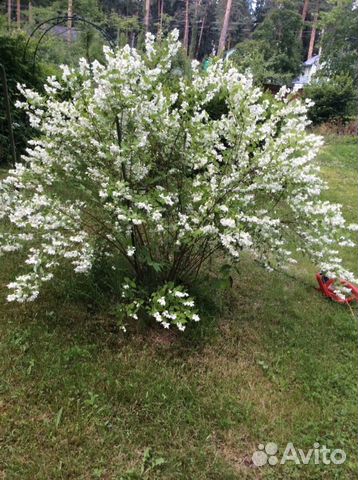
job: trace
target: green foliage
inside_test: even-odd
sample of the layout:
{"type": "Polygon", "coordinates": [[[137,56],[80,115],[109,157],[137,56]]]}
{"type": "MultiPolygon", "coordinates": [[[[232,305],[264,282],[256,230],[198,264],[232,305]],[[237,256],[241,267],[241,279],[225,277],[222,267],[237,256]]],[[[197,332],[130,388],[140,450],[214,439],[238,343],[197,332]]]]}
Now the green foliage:
{"type": "Polygon", "coordinates": [[[357,97],[356,92],[352,78],[346,74],[333,77],[332,79],[322,78],[307,86],[304,90],[304,96],[313,100],[315,104],[308,114],[314,124],[319,124],[325,122],[345,121],[351,116],[357,113],[356,104],[357,97]]]}
{"type": "Polygon", "coordinates": [[[353,9],[352,0],[334,0],[334,8],[325,14],[322,23],[322,28],[324,28],[324,34],[322,40],[322,59],[324,71],[329,75],[335,75],[348,74],[356,83],[358,79],[358,8],[353,9]]]}
{"type": "MultiPolygon", "coordinates": [[[[34,69],[31,61],[32,57],[31,48],[27,57],[23,58],[26,39],[24,35],[20,34],[15,36],[0,35],[0,61],[5,68],[11,105],[15,140],[18,156],[22,153],[27,141],[33,133],[33,129],[30,128],[27,118],[23,111],[18,110],[13,106],[20,95],[16,88],[18,83],[23,83],[32,88],[38,89],[41,91],[46,74],[49,73],[49,69],[46,70],[43,65],[39,65],[34,69]]],[[[9,129],[4,109],[3,86],[0,84],[0,164],[10,160],[9,129]]]]}
{"type": "Polygon", "coordinates": [[[209,103],[208,101],[207,109],[210,119],[215,120],[216,120],[220,119],[222,115],[227,115],[228,111],[228,107],[226,102],[225,93],[223,92],[219,92],[209,103]]]}
{"type": "Polygon", "coordinates": [[[173,59],[171,72],[171,76],[177,80],[179,78],[183,76],[188,77],[190,77],[191,73],[191,63],[184,49],[180,48],[176,55],[173,59]]]}
{"type": "Polygon", "coordinates": [[[1,11],[0,14],[0,31],[1,33],[4,32],[7,26],[7,20],[6,16],[1,14],[1,11]]]}
{"type": "Polygon", "coordinates": [[[266,16],[264,20],[254,33],[254,38],[262,42],[256,46],[263,51],[263,58],[269,69],[274,72],[273,78],[268,76],[267,80],[285,83],[289,82],[300,72],[302,56],[302,49],[298,34],[302,24],[300,15],[297,11],[297,5],[290,0],[284,0],[276,3],[266,16]]]}
{"type": "MultiPolygon", "coordinates": [[[[56,31],[56,27],[48,31],[46,35],[42,36],[44,32],[44,28],[39,29],[34,37],[34,41],[38,44],[38,50],[37,59],[40,58],[44,62],[54,65],[66,64],[73,65],[78,63],[79,58],[84,57],[90,61],[96,59],[103,62],[103,46],[105,42],[103,36],[91,25],[78,21],[73,24],[72,40],[70,44],[67,43],[66,23],[60,23],[58,28],[63,28],[62,33],[56,31]]],[[[74,14],[82,17],[92,22],[100,27],[106,26],[106,19],[96,0],[90,1],[74,2],[74,14]]],[[[34,22],[30,25],[26,25],[27,30],[31,32],[37,24],[60,15],[65,15],[67,12],[66,2],[59,1],[47,6],[38,6],[33,8],[33,16],[34,22]]]]}
{"type": "Polygon", "coordinates": [[[142,27],[137,16],[125,17],[122,16],[113,11],[112,11],[108,18],[108,24],[113,36],[117,39],[117,45],[122,47],[127,43],[131,45],[135,37],[142,29],[142,27]]]}
{"type": "Polygon", "coordinates": [[[283,0],[285,1],[275,3],[268,12],[263,20],[253,34],[253,38],[245,41],[237,45],[237,50],[232,58],[241,71],[251,70],[256,84],[268,83],[281,84],[289,84],[300,71],[302,59],[302,48],[298,34],[301,27],[301,18],[298,12],[297,5],[290,0],[283,0]]]}
{"type": "Polygon", "coordinates": [[[144,451],[142,463],[140,469],[132,469],[118,479],[121,480],[146,480],[153,470],[158,470],[161,466],[165,464],[164,458],[155,455],[149,447],[144,451]]]}
{"type": "MultiPolygon", "coordinates": [[[[38,0],[34,2],[33,11],[33,16],[35,21],[40,19],[45,20],[46,18],[50,18],[49,14],[56,16],[56,14],[67,14],[68,2],[67,0],[38,0]]],[[[100,0],[73,0],[73,12],[76,14],[95,21],[100,22],[104,19],[102,7],[100,0]]]]}
{"type": "MultiPolygon", "coordinates": [[[[27,38],[27,33],[21,31],[14,33],[7,31],[7,19],[5,15],[0,15],[0,61],[4,66],[7,75],[16,147],[18,156],[22,154],[28,140],[35,133],[29,126],[27,119],[23,112],[16,109],[14,105],[20,97],[16,85],[19,83],[41,91],[46,76],[57,72],[59,65],[64,63],[71,64],[78,63],[79,57],[84,57],[91,61],[95,59],[103,60],[103,37],[93,27],[78,23],[77,40],[68,45],[65,37],[54,34],[52,30],[41,39],[36,57],[34,59],[34,48],[41,37],[43,30],[39,31],[25,54],[25,45],[27,38]]],[[[28,32],[32,31],[35,25],[45,20],[67,12],[67,2],[63,0],[53,2],[43,1],[36,2],[32,10],[33,23],[29,23],[24,21],[28,13],[26,10],[22,11],[23,28],[28,32]]],[[[104,24],[105,18],[97,0],[75,0],[74,5],[75,13],[93,21],[100,26],[104,24]]],[[[9,128],[5,115],[2,84],[0,87],[0,164],[11,160],[9,144],[9,128]]]]}
{"type": "Polygon", "coordinates": [[[270,81],[273,83],[282,83],[282,75],[275,72],[274,58],[270,57],[265,50],[265,42],[260,40],[248,40],[237,45],[237,49],[231,58],[237,66],[239,70],[243,72],[248,71],[252,73],[255,83],[261,85],[270,81]]]}

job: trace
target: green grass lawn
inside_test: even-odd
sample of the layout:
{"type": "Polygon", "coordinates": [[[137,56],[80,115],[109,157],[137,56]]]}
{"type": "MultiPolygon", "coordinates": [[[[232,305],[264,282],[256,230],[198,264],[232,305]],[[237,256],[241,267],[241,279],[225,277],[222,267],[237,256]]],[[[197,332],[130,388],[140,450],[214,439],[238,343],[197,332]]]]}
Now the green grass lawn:
{"type": "MultiPolygon", "coordinates": [[[[12,480],[97,479],[237,480],[246,479],[357,479],[357,453],[355,448],[357,431],[357,333],[356,320],[350,308],[327,301],[315,290],[314,267],[304,260],[291,273],[296,279],[278,274],[269,274],[247,258],[243,260],[240,274],[230,292],[218,295],[209,284],[201,286],[207,297],[207,314],[205,320],[183,335],[176,335],[154,328],[138,328],[127,334],[120,333],[105,312],[94,314],[89,301],[75,302],[70,285],[46,290],[37,303],[24,306],[5,303],[6,285],[13,276],[17,260],[1,258],[0,287],[0,479],[12,480]],[[344,465],[302,465],[288,464],[255,468],[250,459],[258,444],[269,441],[277,442],[281,453],[288,442],[306,451],[316,442],[329,448],[343,448],[348,455],[344,465]]],[[[357,149],[353,139],[330,138],[321,155],[322,173],[332,187],[325,198],[344,203],[345,214],[353,221],[356,216],[357,177],[356,172],[357,149]]],[[[356,253],[352,250],[343,254],[347,264],[353,269],[356,264],[356,253]]]]}

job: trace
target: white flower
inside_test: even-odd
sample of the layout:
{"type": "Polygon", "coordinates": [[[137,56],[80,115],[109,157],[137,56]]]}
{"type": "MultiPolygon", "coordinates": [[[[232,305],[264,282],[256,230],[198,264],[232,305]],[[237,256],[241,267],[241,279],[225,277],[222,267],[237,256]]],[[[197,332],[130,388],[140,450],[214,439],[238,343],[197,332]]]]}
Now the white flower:
{"type": "Polygon", "coordinates": [[[222,212],[227,213],[229,210],[227,206],[225,205],[220,205],[219,208],[222,212]]]}
{"type": "Polygon", "coordinates": [[[225,227],[227,227],[234,228],[236,225],[236,223],[234,219],[230,218],[224,218],[220,220],[221,225],[225,227]]]}
{"type": "Polygon", "coordinates": [[[186,326],[180,323],[175,324],[177,325],[177,327],[180,331],[184,331],[186,327],[184,327],[186,326]]]}
{"type": "Polygon", "coordinates": [[[156,320],[157,322],[161,322],[163,321],[162,317],[159,312],[155,312],[153,315],[153,316],[156,320]]]}
{"type": "Polygon", "coordinates": [[[174,294],[175,297],[181,298],[188,297],[188,293],[179,291],[175,291],[174,294]]]}
{"type": "Polygon", "coordinates": [[[164,297],[161,297],[157,300],[158,302],[161,306],[165,306],[166,305],[166,301],[164,297]]]}
{"type": "Polygon", "coordinates": [[[135,254],[136,248],[133,246],[131,246],[127,248],[127,254],[130,258],[131,257],[135,254]]]}
{"type": "Polygon", "coordinates": [[[162,214],[160,212],[156,211],[154,212],[153,212],[151,216],[153,220],[157,222],[157,221],[161,220],[162,216],[162,214]]]}
{"type": "Polygon", "coordinates": [[[193,307],[195,306],[195,304],[193,300],[185,300],[187,301],[183,301],[183,304],[184,306],[193,307]]]}
{"type": "Polygon", "coordinates": [[[195,322],[199,322],[200,320],[200,319],[199,315],[195,314],[192,315],[192,320],[195,322]]]}

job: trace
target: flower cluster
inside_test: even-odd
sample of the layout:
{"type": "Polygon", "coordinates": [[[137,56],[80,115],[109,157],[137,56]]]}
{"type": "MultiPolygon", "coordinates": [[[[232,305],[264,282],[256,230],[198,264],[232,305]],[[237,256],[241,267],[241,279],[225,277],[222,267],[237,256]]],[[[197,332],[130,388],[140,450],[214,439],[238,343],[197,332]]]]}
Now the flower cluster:
{"type": "MultiPolygon", "coordinates": [[[[251,76],[242,75],[231,64],[217,60],[204,73],[194,61],[190,79],[172,74],[172,65],[179,48],[178,32],[174,31],[158,45],[149,34],[143,54],[127,46],[114,52],[105,49],[106,63],[80,61],[78,68],[63,67],[62,78],[49,78],[43,96],[20,86],[27,100],[17,105],[25,109],[33,126],[41,133],[31,141],[23,158],[0,184],[0,220],[6,224],[0,235],[0,255],[21,251],[28,271],[10,283],[9,301],[31,301],[37,297],[42,283],[51,280],[65,261],[78,273],[87,273],[96,259],[98,243],[108,258],[122,258],[138,284],[165,285],[163,295],[156,299],[152,312],[162,324],[176,323],[181,329],[194,314],[188,304],[178,317],[174,300],[184,303],[179,294],[169,283],[190,285],[197,277],[206,261],[217,251],[231,263],[239,261],[242,250],[248,251],[269,268],[294,263],[298,254],[306,254],[329,276],[340,276],[352,281],[354,276],[344,269],[337,253],[337,247],[353,245],[348,236],[357,226],[346,227],[340,206],[320,200],[320,192],[326,187],[319,177],[315,158],[323,139],[306,131],[308,102],[303,103],[288,92],[283,90],[270,99],[254,86],[251,76]],[[221,116],[212,114],[212,104],[222,98],[225,103],[221,116]]],[[[131,316],[138,314],[133,306],[131,316]]]]}
{"type": "Polygon", "coordinates": [[[200,318],[196,310],[194,301],[184,289],[180,286],[175,287],[173,283],[169,282],[152,294],[149,310],[150,315],[165,328],[169,328],[171,324],[176,326],[180,331],[184,331],[187,323],[200,321],[200,318]]]}
{"type": "Polygon", "coordinates": [[[123,323],[123,321],[129,318],[133,319],[138,320],[138,315],[142,306],[144,302],[141,297],[140,292],[135,282],[129,278],[125,278],[124,283],[122,287],[121,301],[117,308],[117,315],[119,320],[123,323]]]}
{"type": "Polygon", "coordinates": [[[165,328],[168,329],[174,325],[181,331],[185,330],[187,324],[191,322],[199,322],[200,318],[195,307],[194,299],[192,299],[182,286],[175,286],[174,283],[170,282],[161,287],[150,296],[146,296],[145,290],[138,287],[134,281],[128,278],[124,278],[125,282],[122,287],[122,300],[116,310],[117,316],[123,330],[125,331],[125,327],[124,322],[130,318],[138,320],[141,309],[146,312],[165,328]]]}

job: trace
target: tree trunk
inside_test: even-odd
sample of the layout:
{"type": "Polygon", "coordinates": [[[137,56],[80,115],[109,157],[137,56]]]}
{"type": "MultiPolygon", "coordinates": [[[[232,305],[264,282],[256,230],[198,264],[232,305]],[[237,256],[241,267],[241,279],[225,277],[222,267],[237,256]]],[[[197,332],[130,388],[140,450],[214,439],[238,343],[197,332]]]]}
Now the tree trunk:
{"type": "Polygon", "coordinates": [[[308,11],[309,5],[309,0],[304,0],[304,3],[301,17],[302,19],[302,26],[300,30],[299,36],[302,41],[303,35],[304,23],[306,19],[308,11]]]}
{"type": "Polygon", "coordinates": [[[33,2],[29,1],[28,8],[28,20],[31,25],[33,20],[32,9],[32,3],[33,2]]]}
{"type": "Polygon", "coordinates": [[[319,48],[318,55],[321,56],[322,56],[322,47],[324,32],[324,28],[323,28],[320,33],[320,37],[319,48]]]}
{"type": "Polygon", "coordinates": [[[189,38],[189,0],[185,0],[185,23],[184,32],[183,43],[183,47],[186,53],[187,54],[188,54],[189,38]]]}
{"type": "Polygon", "coordinates": [[[196,50],[197,40],[198,29],[199,13],[199,9],[201,5],[201,0],[195,0],[194,17],[194,19],[192,25],[192,30],[190,46],[189,52],[190,58],[193,58],[195,54],[196,50]]]}
{"type": "Polygon", "coordinates": [[[309,47],[308,51],[307,60],[311,59],[313,55],[315,43],[317,28],[318,19],[320,6],[320,0],[317,0],[317,6],[313,21],[310,39],[309,47]]]}
{"type": "Polygon", "coordinates": [[[68,9],[67,14],[68,18],[67,23],[67,41],[69,45],[72,41],[72,25],[73,7],[73,0],[68,0],[68,9]]]}
{"type": "Polygon", "coordinates": [[[131,35],[131,48],[134,48],[135,46],[135,42],[136,36],[135,32],[132,32],[131,35]]]}
{"type": "Polygon", "coordinates": [[[227,0],[225,14],[221,31],[220,36],[218,47],[218,52],[217,52],[219,56],[222,54],[225,49],[225,45],[230,19],[232,4],[232,0],[227,0]]]}
{"type": "Polygon", "coordinates": [[[17,26],[17,28],[20,28],[21,26],[21,9],[20,0],[17,0],[16,7],[17,26]]]}
{"type": "Polygon", "coordinates": [[[162,33],[163,24],[164,8],[164,0],[161,0],[161,4],[160,19],[160,25],[161,31],[162,33]]]}
{"type": "Polygon", "coordinates": [[[9,0],[8,1],[7,5],[8,9],[7,13],[8,17],[8,26],[10,29],[11,24],[12,12],[12,2],[13,1],[9,0]]]}
{"type": "Polygon", "coordinates": [[[203,34],[205,23],[207,12],[207,10],[205,10],[204,16],[203,16],[201,24],[200,32],[197,46],[196,51],[196,57],[198,57],[201,45],[203,34]]]}
{"type": "Polygon", "coordinates": [[[145,31],[148,32],[149,28],[150,9],[151,6],[150,1],[151,0],[145,0],[145,14],[144,21],[145,31]]]}
{"type": "Polygon", "coordinates": [[[163,24],[164,6],[164,0],[158,0],[158,28],[157,32],[158,38],[160,38],[162,34],[163,24]]]}

